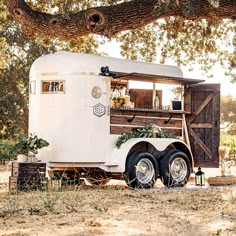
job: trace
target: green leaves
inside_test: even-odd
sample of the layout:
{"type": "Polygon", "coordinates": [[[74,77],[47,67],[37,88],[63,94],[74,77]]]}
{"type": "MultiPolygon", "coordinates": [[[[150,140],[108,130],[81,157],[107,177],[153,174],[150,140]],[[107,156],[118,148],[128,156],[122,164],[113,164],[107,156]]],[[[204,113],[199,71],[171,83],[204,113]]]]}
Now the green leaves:
{"type": "Polygon", "coordinates": [[[38,154],[38,150],[44,148],[42,147],[46,147],[50,144],[47,141],[41,138],[40,139],[37,135],[33,135],[31,133],[29,137],[20,136],[19,140],[18,141],[15,146],[15,150],[17,154],[22,154],[27,155],[31,154],[35,155],[38,154]]]}
{"type": "Polygon", "coordinates": [[[133,60],[139,60],[149,62],[155,61],[157,55],[156,30],[156,24],[152,24],[142,28],[122,33],[117,36],[117,42],[121,43],[121,55],[125,57],[126,58],[133,60]]]}
{"type": "MultiPolygon", "coordinates": [[[[199,19],[193,21],[184,19],[183,17],[167,17],[169,18],[159,20],[142,28],[123,32],[114,37],[120,47],[120,52],[123,57],[130,59],[150,62],[157,61],[164,63],[174,62],[180,66],[184,65],[191,69],[197,64],[200,64],[202,72],[211,76],[213,75],[208,72],[216,65],[221,65],[226,71],[226,75],[236,82],[236,22],[231,20],[218,20],[214,19],[208,20],[199,19]]],[[[35,59],[44,54],[60,50],[66,50],[74,52],[92,53],[96,54],[101,44],[110,40],[102,37],[91,35],[65,41],[43,37],[37,37],[29,39],[24,36],[20,26],[13,22],[5,5],[5,1],[1,1],[0,4],[0,111],[0,138],[14,138],[18,132],[22,132],[27,133],[28,99],[28,81],[29,69],[35,59]]],[[[33,9],[51,13],[60,13],[65,14],[97,6],[112,5],[125,1],[111,0],[101,0],[97,1],[85,0],[54,0],[50,1],[46,0],[26,1],[33,9]]],[[[192,9],[191,6],[184,4],[183,10],[187,16],[192,9]]],[[[176,4],[176,1],[169,1],[170,4],[176,4]]],[[[166,7],[166,4],[162,4],[162,8],[166,7]]]]}
{"type": "Polygon", "coordinates": [[[0,160],[3,159],[15,159],[13,158],[17,155],[15,155],[15,143],[14,141],[4,140],[0,140],[0,160]]]}
{"type": "Polygon", "coordinates": [[[223,133],[226,133],[230,135],[235,135],[236,131],[236,100],[234,97],[230,96],[221,96],[221,115],[220,113],[221,125],[226,128],[224,128],[220,131],[223,133]]]}
{"type": "Polygon", "coordinates": [[[229,154],[235,154],[236,152],[236,136],[234,135],[222,135],[220,142],[220,146],[226,146],[230,148],[229,154]]]}
{"type": "Polygon", "coordinates": [[[158,138],[176,138],[176,136],[163,131],[157,126],[153,124],[148,124],[150,125],[145,125],[147,126],[137,128],[136,130],[125,133],[118,137],[118,139],[116,143],[116,147],[119,148],[120,148],[121,145],[129,140],[129,139],[134,138],[153,138],[155,135],[157,139],[158,138]]]}

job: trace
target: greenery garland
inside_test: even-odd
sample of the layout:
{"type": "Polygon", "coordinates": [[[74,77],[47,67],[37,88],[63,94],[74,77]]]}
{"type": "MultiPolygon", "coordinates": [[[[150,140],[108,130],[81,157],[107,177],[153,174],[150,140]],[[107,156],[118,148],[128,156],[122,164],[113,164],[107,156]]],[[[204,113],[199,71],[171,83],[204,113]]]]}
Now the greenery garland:
{"type": "Polygon", "coordinates": [[[133,131],[130,131],[126,133],[124,133],[120,136],[119,136],[115,146],[119,149],[121,145],[129,140],[129,139],[134,138],[153,138],[155,133],[155,137],[158,138],[178,138],[174,135],[160,130],[162,129],[156,125],[154,124],[150,124],[143,127],[140,127],[133,131]]]}

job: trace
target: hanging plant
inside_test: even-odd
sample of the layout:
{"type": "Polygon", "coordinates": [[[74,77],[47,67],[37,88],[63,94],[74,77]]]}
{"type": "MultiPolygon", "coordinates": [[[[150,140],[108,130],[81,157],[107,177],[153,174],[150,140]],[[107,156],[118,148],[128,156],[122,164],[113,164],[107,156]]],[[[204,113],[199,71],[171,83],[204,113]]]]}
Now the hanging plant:
{"type": "Polygon", "coordinates": [[[116,147],[119,148],[120,148],[121,145],[129,140],[129,139],[134,138],[154,138],[152,137],[161,138],[178,138],[174,135],[163,131],[157,125],[153,124],[150,124],[143,127],[137,128],[136,130],[127,132],[118,137],[118,139],[116,143],[116,147]]]}

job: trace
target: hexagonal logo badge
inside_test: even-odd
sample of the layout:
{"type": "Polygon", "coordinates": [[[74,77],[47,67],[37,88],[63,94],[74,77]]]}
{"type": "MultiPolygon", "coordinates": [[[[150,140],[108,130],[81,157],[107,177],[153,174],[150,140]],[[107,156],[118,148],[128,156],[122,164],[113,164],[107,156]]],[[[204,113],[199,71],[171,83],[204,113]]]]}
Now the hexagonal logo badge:
{"type": "Polygon", "coordinates": [[[100,103],[96,104],[93,108],[93,114],[99,117],[100,117],[106,114],[106,107],[100,103]]]}

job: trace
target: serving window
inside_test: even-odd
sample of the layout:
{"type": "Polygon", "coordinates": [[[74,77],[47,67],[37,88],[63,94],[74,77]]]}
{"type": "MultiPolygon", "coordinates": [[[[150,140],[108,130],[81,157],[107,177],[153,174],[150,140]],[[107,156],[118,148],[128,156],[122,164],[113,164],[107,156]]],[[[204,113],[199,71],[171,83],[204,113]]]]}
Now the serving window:
{"type": "Polygon", "coordinates": [[[54,94],[65,93],[65,81],[61,80],[52,80],[50,81],[41,81],[41,89],[42,93],[48,94],[51,93],[49,94],[54,94]]]}

